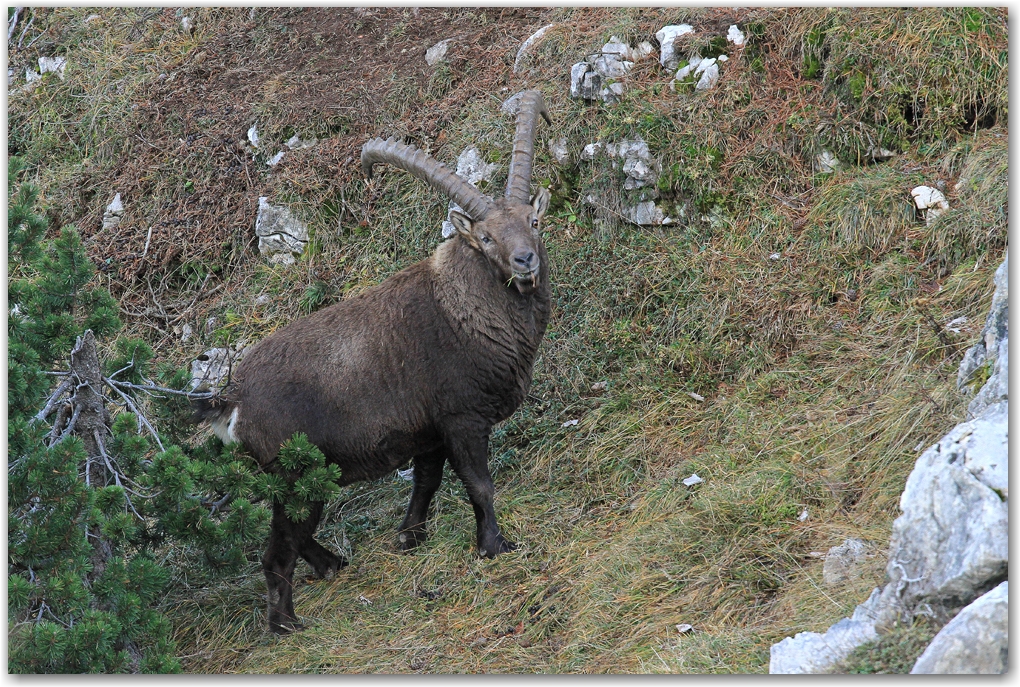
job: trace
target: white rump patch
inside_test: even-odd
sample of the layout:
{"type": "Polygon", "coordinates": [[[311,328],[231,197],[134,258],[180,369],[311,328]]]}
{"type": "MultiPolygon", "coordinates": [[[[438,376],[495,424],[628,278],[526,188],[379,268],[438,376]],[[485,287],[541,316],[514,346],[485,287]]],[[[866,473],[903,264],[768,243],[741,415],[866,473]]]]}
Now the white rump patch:
{"type": "Polygon", "coordinates": [[[239,408],[235,407],[232,411],[228,420],[224,421],[222,416],[210,422],[210,425],[214,433],[225,443],[235,443],[239,441],[236,432],[236,425],[239,415],[239,408]]]}

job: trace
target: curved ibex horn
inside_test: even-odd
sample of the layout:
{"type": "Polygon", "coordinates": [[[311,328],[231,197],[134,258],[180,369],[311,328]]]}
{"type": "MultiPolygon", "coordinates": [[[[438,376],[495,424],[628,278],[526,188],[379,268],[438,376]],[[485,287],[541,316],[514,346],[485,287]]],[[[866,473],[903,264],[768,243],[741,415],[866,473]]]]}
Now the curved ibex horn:
{"type": "Polygon", "coordinates": [[[375,138],[365,142],[362,150],[361,159],[364,174],[371,179],[373,164],[380,162],[388,163],[405,170],[445,194],[464,209],[465,213],[477,221],[484,219],[494,207],[493,201],[444,165],[415,147],[402,144],[394,138],[387,140],[375,138]]]}
{"type": "Polygon", "coordinates": [[[515,203],[528,204],[531,195],[530,190],[537,118],[539,114],[551,125],[551,120],[547,111],[542,94],[539,90],[522,91],[517,119],[512,158],[510,164],[505,198],[515,203]]]}

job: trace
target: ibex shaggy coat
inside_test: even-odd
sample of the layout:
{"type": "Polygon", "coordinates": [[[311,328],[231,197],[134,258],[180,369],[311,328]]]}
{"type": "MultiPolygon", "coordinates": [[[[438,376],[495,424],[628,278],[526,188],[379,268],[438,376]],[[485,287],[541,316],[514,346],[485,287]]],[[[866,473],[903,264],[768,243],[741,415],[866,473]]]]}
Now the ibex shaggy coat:
{"type": "MultiPolygon", "coordinates": [[[[363,293],[289,324],[255,346],[235,371],[229,384],[216,398],[195,402],[196,416],[209,422],[224,441],[240,441],[265,469],[273,471],[280,445],[300,431],[342,470],[341,483],[378,478],[413,460],[414,489],[399,535],[399,546],[406,551],[425,541],[427,509],[442,479],[443,466],[448,460],[466,488],[476,517],[479,553],[488,558],[515,548],[499,531],[493,507],[494,486],[487,465],[488,439],[492,426],[511,415],[528,393],[536,353],[550,317],[549,265],[539,226],[550,193],[542,188],[528,201],[538,114],[549,120],[539,91],[525,91],[521,103],[506,195],[495,202],[423,152],[391,140],[373,139],[364,145],[361,162],[369,177],[375,162],[386,162],[403,168],[451,196],[466,212],[450,215],[457,232],[427,259],[404,270],[363,293]]],[[[347,563],[312,539],[323,509],[320,502],[304,522],[291,522],[281,504],[274,505],[271,536],[263,561],[268,588],[270,629],[282,633],[300,628],[293,606],[293,574],[298,556],[304,558],[320,576],[328,576],[347,563]]]]}

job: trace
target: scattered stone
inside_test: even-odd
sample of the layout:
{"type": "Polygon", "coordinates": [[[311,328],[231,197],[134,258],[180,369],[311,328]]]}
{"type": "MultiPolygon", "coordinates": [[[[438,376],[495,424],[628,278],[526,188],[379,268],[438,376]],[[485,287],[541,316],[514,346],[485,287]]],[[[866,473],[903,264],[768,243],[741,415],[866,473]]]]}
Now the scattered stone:
{"type": "Polygon", "coordinates": [[[630,50],[629,60],[636,62],[640,61],[649,57],[656,53],[656,50],[653,44],[647,41],[643,41],[630,50]]]}
{"type": "Polygon", "coordinates": [[[584,161],[592,160],[597,154],[603,150],[604,146],[603,142],[597,142],[585,145],[581,152],[580,159],[584,161]]]}
{"type": "MultiPolygon", "coordinates": [[[[690,57],[689,62],[677,71],[674,78],[678,81],[694,78],[698,79],[695,86],[695,90],[707,90],[713,88],[718,81],[720,74],[718,63],[718,58],[709,58],[703,59],[699,56],[695,55],[690,57]]],[[[675,91],[675,84],[671,83],[671,88],[675,91]]]]}
{"type": "Polygon", "coordinates": [[[660,64],[665,68],[669,70],[677,69],[680,59],[676,44],[676,40],[682,36],[694,33],[694,28],[688,24],[683,24],[679,25],[666,25],[655,34],[656,39],[659,43],[660,47],[660,64]]]}
{"type": "Polygon", "coordinates": [[[806,521],[809,517],[809,512],[807,508],[803,508],[805,509],[802,511],[798,517],[798,521],[802,522],[806,521]]]}
{"type": "MultiPolygon", "coordinates": [[[[478,187],[482,181],[490,181],[493,173],[500,167],[494,163],[486,163],[478,147],[470,146],[463,150],[458,157],[456,171],[457,175],[472,185],[478,187]]],[[[449,218],[452,211],[464,212],[460,206],[451,201],[449,205],[448,216],[442,225],[442,238],[448,238],[454,234],[456,230],[449,218]]]]}
{"type": "Polygon", "coordinates": [[[414,477],[414,468],[413,466],[405,470],[398,469],[397,474],[400,479],[407,481],[413,481],[414,477]]]}
{"type": "Polygon", "coordinates": [[[721,54],[716,58],[718,62],[725,62],[729,60],[729,56],[725,54],[721,54]]]}
{"type": "Polygon", "coordinates": [[[193,32],[194,28],[194,23],[193,19],[189,16],[183,16],[181,19],[181,25],[183,30],[186,34],[190,36],[193,32]]]}
{"type": "Polygon", "coordinates": [[[568,165],[571,161],[571,154],[567,146],[567,140],[564,136],[559,138],[549,140],[548,144],[548,148],[555,162],[559,165],[568,165]]]}
{"type": "Polygon", "coordinates": [[[590,387],[592,391],[605,391],[608,387],[608,383],[605,381],[601,381],[593,384],[590,387]]]}
{"type": "Polygon", "coordinates": [[[966,607],[941,629],[912,667],[911,674],[1001,674],[1006,672],[1008,655],[1008,581],[1005,581],[966,607]]]}
{"type": "Polygon", "coordinates": [[[714,87],[718,81],[720,73],[716,58],[702,60],[695,72],[696,75],[700,73],[701,77],[695,87],[696,91],[708,90],[714,87]]]}
{"type": "Polygon", "coordinates": [[[567,427],[576,426],[578,423],[580,421],[576,419],[572,419],[562,423],[561,427],[565,428],[567,427]]]}
{"type": "Polygon", "coordinates": [[[44,57],[38,57],[38,62],[40,75],[47,73],[55,73],[62,80],[64,80],[65,71],[67,63],[67,58],[58,56],[54,57],[44,57]]]}
{"type": "Polygon", "coordinates": [[[8,87],[10,88],[13,84],[15,80],[16,73],[14,67],[8,67],[8,87]]]}
{"type": "Polygon", "coordinates": [[[833,586],[860,575],[859,563],[869,557],[870,547],[865,541],[855,538],[848,538],[840,545],[831,547],[826,555],[823,567],[823,583],[829,586],[833,586]]]}
{"type": "Polygon", "coordinates": [[[193,330],[190,324],[184,323],[181,328],[181,342],[185,343],[190,340],[193,334],[193,330]]]}
{"type": "Polygon", "coordinates": [[[781,254],[777,252],[778,253],[773,253],[769,255],[769,260],[773,261],[777,261],[781,259],[781,254]]]}
{"type": "Polygon", "coordinates": [[[283,158],[286,152],[281,150],[276,153],[273,157],[269,158],[266,162],[267,166],[273,167],[277,165],[283,158]]]}
{"type": "Polygon", "coordinates": [[[690,477],[686,478],[682,481],[685,486],[693,486],[702,483],[704,480],[695,473],[693,473],[690,477]]]}
{"type": "Polygon", "coordinates": [[[667,218],[662,210],[652,201],[642,201],[636,205],[622,208],[622,213],[625,218],[632,223],[639,226],[655,226],[662,225],[667,218]]]}
{"type": "Polygon", "coordinates": [[[511,96],[504,101],[501,106],[501,110],[505,113],[512,116],[516,116],[520,109],[520,102],[523,96],[523,90],[511,96]]]}
{"type": "Polygon", "coordinates": [[[225,347],[209,349],[195,359],[191,364],[191,390],[204,389],[216,389],[223,385],[228,379],[232,368],[237,365],[245,353],[245,349],[237,350],[225,347]]]}
{"type": "Polygon", "coordinates": [[[112,229],[118,226],[122,220],[124,213],[124,207],[122,203],[120,193],[116,193],[115,197],[107,207],[104,213],[102,228],[105,230],[112,229]]]}
{"type": "Polygon", "coordinates": [[[301,139],[296,133],[284,144],[291,150],[298,150],[312,147],[318,143],[318,139],[314,136],[306,140],[301,139]]]}
{"type": "Polygon", "coordinates": [[[949,209],[949,205],[943,193],[937,189],[927,186],[919,186],[911,190],[917,209],[924,211],[926,225],[930,226],[941,213],[949,209]]]}
{"type": "Polygon", "coordinates": [[[867,154],[872,160],[877,162],[886,160],[896,156],[896,152],[878,146],[874,146],[868,150],[867,154]]]}
{"type": "Polygon", "coordinates": [[[295,256],[302,253],[308,240],[308,231],[305,225],[293,216],[288,207],[269,205],[267,197],[260,197],[258,213],[255,226],[255,231],[259,238],[259,249],[261,254],[268,256],[271,264],[294,265],[295,256]]]}
{"type": "Polygon", "coordinates": [[[87,24],[92,22],[93,21],[101,19],[101,15],[97,14],[91,14],[85,19],[85,23],[87,24]]]}
{"type": "Polygon", "coordinates": [[[735,45],[740,46],[745,43],[745,36],[739,29],[737,25],[731,25],[728,30],[727,35],[727,40],[735,45]]]}
{"type": "Polygon", "coordinates": [[[446,39],[435,44],[426,51],[425,58],[426,63],[430,66],[432,66],[445,59],[450,46],[453,42],[453,39],[446,39]]]}
{"type": "Polygon", "coordinates": [[[816,156],[815,163],[815,168],[817,172],[824,174],[829,174],[834,172],[841,168],[842,164],[840,160],[831,152],[827,150],[824,150],[816,156]]]}
{"type": "Polygon", "coordinates": [[[691,633],[694,629],[692,625],[685,623],[681,624],[677,624],[676,627],[678,633],[682,634],[691,633]]]}
{"type": "Polygon", "coordinates": [[[705,398],[701,395],[695,392],[687,392],[687,395],[697,402],[704,402],[705,398]]]}
{"type": "Polygon", "coordinates": [[[600,99],[610,103],[617,102],[626,90],[625,82],[620,81],[630,73],[636,59],[643,59],[654,51],[654,47],[646,42],[633,49],[613,35],[599,53],[589,56],[585,61],[574,64],[571,68],[571,97],[592,100],[600,99]]]}
{"type": "Polygon", "coordinates": [[[519,49],[515,58],[513,69],[513,73],[518,73],[520,69],[523,59],[530,49],[534,45],[540,40],[549,29],[555,26],[554,22],[539,29],[525,40],[519,49]]]}
{"type": "Polygon", "coordinates": [[[256,305],[265,305],[270,303],[272,298],[267,294],[261,294],[254,301],[256,305]]]}
{"type": "Polygon", "coordinates": [[[967,323],[968,319],[965,315],[951,320],[944,325],[944,329],[954,333],[959,334],[963,325],[967,323]]]}
{"type": "Polygon", "coordinates": [[[257,128],[257,125],[253,125],[247,132],[247,137],[252,146],[259,149],[259,136],[257,128]]]}

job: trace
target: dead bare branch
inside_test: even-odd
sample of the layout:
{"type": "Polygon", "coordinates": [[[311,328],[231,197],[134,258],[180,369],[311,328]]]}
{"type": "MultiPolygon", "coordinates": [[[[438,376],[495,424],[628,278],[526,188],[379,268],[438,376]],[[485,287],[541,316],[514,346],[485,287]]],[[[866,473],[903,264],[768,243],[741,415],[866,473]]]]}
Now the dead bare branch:
{"type": "Polygon", "coordinates": [[[60,384],[48,400],[44,407],[37,415],[32,418],[30,424],[35,424],[44,420],[53,410],[58,401],[68,390],[72,384],[72,378],[67,378],[60,384]]]}

